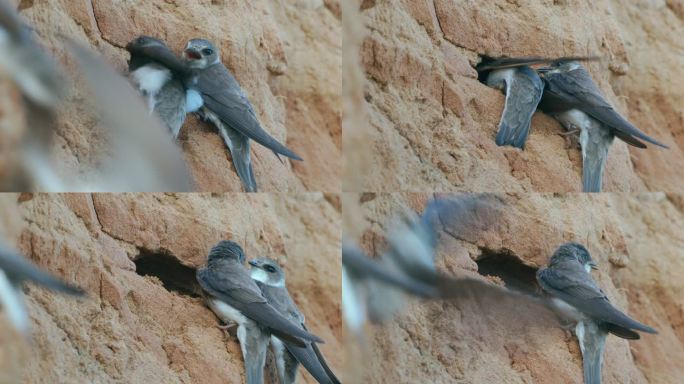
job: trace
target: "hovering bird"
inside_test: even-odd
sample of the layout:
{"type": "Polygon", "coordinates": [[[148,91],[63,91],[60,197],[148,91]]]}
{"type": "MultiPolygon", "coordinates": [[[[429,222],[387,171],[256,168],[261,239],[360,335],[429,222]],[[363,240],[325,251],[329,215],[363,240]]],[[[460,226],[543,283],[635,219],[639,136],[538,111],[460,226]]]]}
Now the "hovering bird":
{"type": "Polygon", "coordinates": [[[11,177],[6,180],[0,180],[0,186],[3,190],[24,191],[35,189],[49,191],[61,190],[63,183],[52,165],[48,155],[54,131],[56,112],[64,93],[63,80],[54,61],[40,46],[34,39],[31,29],[20,19],[15,7],[9,4],[4,0],[0,0],[0,66],[16,84],[22,93],[28,130],[22,133],[16,164],[17,169],[11,172],[11,177]]]}
{"type": "Polygon", "coordinates": [[[403,307],[405,294],[425,299],[436,299],[457,300],[466,297],[512,299],[538,306],[547,313],[545,302],[523,293],[506,289],[475,278],[446,276],[436,270],[434,263],[438,241],[437,232],[441,230],[461,239],[471,238],[478,233],[497,228],[497,218],[503,213],[504,203],[495,197],[487,195],[468,195],[445,199],[437,199],[430,202],[421,217],[409,212],[405,213],[404,218],[391,223],[387,234],[388,250],[378,259],[371,259],[353,243],[345,240],[342,251],[343,275],[343,314],[347,327],[359,335],[367,319],[375,323],[384,323],[403,307]]]}
{"type": "Polygon", "coordinates": [[[609,148],[616,136],[628,144],[640,148],[646,148],[644,141],[666,148],[668,147],[648,136],[624,118],[607,102],[587,71],[578,61],[565,59],[554,62],[549,66],[536,69],[545,84],[544,92],[539,106],[541,110],[557,119],[570,133],[579,132],[583,163],[583,192],[601,192],[602,180],[609,148]]]}
{"type": "Polygon", "coordinates": [[[552,297],[552,304],[562,319],[575,324],[575,333],[578,338],[583,359],[584,380],[586,384],[599,384],[601,380],[601,370],[606,338],[609,332],[621,338],[635,340],[641,337],[636,331],[656,334],[656,330],[632,319],[613,306],[604,293],[596,284],[591,275],[591,270],[598,268],[585,246],[575,243],[567,243],[560,246],[550,258],[548,266],[537,271],[537,279],[543,290],[552,297]]]}
{"type": "MultiPolygon", "coordinates": [[[[326,362],[315,343],[309,343],[304,347],[300,347],[286,341],[282,341],[275,336],[271,336],[271,347],[275,355],[280,384],[295,384],[299,363],[321,384],[331,384],[340,383],[326,362]]],[[[262,257],[248,261],[251,266],[250,275],[257,283],[268,302],[284,316],[294,323],[299,324],[302,329],[306,330],[304,316],[299,310],[291,297],[285,284],[285,273],[277,263],[269,258],[262,257]]]]}
{"type": "Polygon", "coordinates": [[[54,291],[74,296],[81,296],[85,294],[81,289],[63,282],[57,278],[41,270],[20,255],[1,244],[0,245],[0,301],[12,324],[19,332],[28,335],[30,322],[22,297],[23,296],[21,287],[25,282],[29,282],[37,284],[54,291]]]}
{"type": "Polygon", "coordinates": [[[186,88],[183,82],[188,70],[185,64],[160,40],[147,36],[140,36],[127,44],[126,49],[130,52],[129,69],[129,77],[134,84],[145,98],[147,102],[149,110],[157,114],[170,130],[176,140],[187,114],[198,111],[203,102],[201,97],[196,91],[186,88]],[[160,57],[164,60],[157,61],[155,57],[160,57]]]}
{"type": "Polygon", "coordinates": [[[237,336],[241,346],[246,372],[248,384],[263,384],[263,373],[266,356],[266,351],[271,335],[300,347],[305,348],[310,342],[323,342],[320,338],[303,329],[300,324],[295,324],[282,315],[270,304],[244,266],[245,256],[241,247],[234,242],[223,240],[213,247],[209,254],[206,266],[197,270],[197,279],[202,289],[205,300],[214,313],[226,324],[237,324],[237,336]]]}
{"type": "MultiPolygon", "coordinates": [[[[128,81],[91,51],[75,42],[71,42],[69,46],[75,60],[85,79],[85,83],[92,95],[92,107],[98,108],[99,117],[107,130],[111,156],[104,160],[94,182],[95,190],[116,191],[186,192],[193,189],[193,182],[180,150],[169,137],[157,116],[151,116],[128,81]]],[[[75,190],[81,189],[92,191],[94,186],[78,186],[75,190]]]]}
{"type": "Polygon", "coordinates": [[[189,88],[197,91],[203,99],[204,106],[199,112],[205,121],[209,121],[215,125],[230,151],[237,172],[247,192],[255,192],[257,188],[250,157],[249,138],[270,149],[278,156],[279,154],[297,160],[303,160],[271,136],[261,127],[253,107],[237,81],[221,61],[220,52],[211,42],[203,39],[193,39],[188,42],[182,56],[192,71],[185,83],[189,88]]]}

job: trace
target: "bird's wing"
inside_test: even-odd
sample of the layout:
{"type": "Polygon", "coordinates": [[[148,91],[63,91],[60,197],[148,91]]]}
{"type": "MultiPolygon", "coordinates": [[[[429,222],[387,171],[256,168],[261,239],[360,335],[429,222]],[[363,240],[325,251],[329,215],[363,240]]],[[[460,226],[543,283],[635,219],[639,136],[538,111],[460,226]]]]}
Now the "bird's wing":
{"type": "Polygon", "coordinates": [[[613,306],[602,291],[595,283],[589,274],[585,272],[579,264],[575,265],[564,264],[560,272],[556,267],[542,269],[537,273],[537,278],[543,289],[573,306],[583,313],[596,320],[617,325],[625,328],[634,329],[650,333],[657,333],[654,329],[633,320],[613,306]]]}
{"type": "Polygon", "coordinates": [[[287,349],[304,368],[315,378],[318,383],[325,384],[332,384],[340,381],[334,381],[328,374],[319,360],[312,343],[307,343],[306,347],[299,347],[288,342],[284,342],[284,344],[287,349]]]}
{"type": "Polygon", "coordinates": [[[571,57],[549,58],[538,56],[530,56],[528,57],[506,57],[492,58],[484,60],[476,66],[478,72],[498,69],[513,68],[541,64],[547,64],[562,61],[590,61],[597,60],[597,57],[571,57]]]}
{"type": "Polygon", "coordinates": [[[639,139],[643,140],[662,147],[667,148],[665,145],[653,139],[626,120],[604,99],[601,92],[592,79],[590,74],[582,67],[562,74],[551,74],[545,78],[549,86],[547,90],[557,96],[562,98],[567,104],[583,111],[613,129],[617,136],[629,144],[644,148],[643,142],[638,146],[639,139]]]}
{"type": "Polygon", "coordinates": [[[222,64],[216,64],[202,71],[197,80],[197,86],[203,97],[205,106],[218,115],[226,124],[253,140],[275,152],[296,160],[302,160],[301,158],[274,138],[263,129],[251,104],[235,79],[222,64]]]}
{"type": "Polygon", "coordinates": [[[174,138],[177,139],[182,126],[186,117],[186,95],[185,88],[179,80],[173,79],[166,83],[157,96],[157,101],[154,110],[160,118],[170,130],[174,138]]]}
{"type": "Polygon", "coordinates": [[[345,242],[343,245],[342,258],[343,265],[350,275],[377,280],[385,284],[393,286],[409,293],[420,297],[429,298],[436,297],[438,293],[435,288],[427,284],[404,275],[387,271],[382,265],[366,256],[365,253],[353,245],[345,242]]]}
{"type": "Polygon", "coordinates": [[[0,247],[0,267],[16,285],[26,281],[31,282],[55,291],[77,296],[83,295],[84,291],[77,287],[70,285],[51,275],[43,271],[18,254],[4,247],[0,247]]]}
{"type": "Polygon", "coordinates": [[[155,61],[174,72],[175,72],[181,75],[185,75],[189,73],[189,69],[185,63],[179,58],[166,46],[154,45],[156,46],[149,46],[139,47],[137,46],[128,48],[132,55],[137,55],[155,61]]]}
{"type": "Polygon", "coordinates": [[[496,137],[496,144],[500,146],[507,145],[511,145],[518,148],[524,149],[525,143],[528,136],[532,117],[542,96],[544,84],[536,72],[528,67],[521,67],[511,72],[511,75],[506,78],[506,91],[505,104],[499,125],[499,130],[496,137]]]}
{"type": "Polygon", "coordinates": [[[272,333],[283,340],[289,341],[301,346],[305,345],[304,340],[318,342],[323,342],[320,338],[305,331],[281,315],[278,311],[268,304],[266,299],[261,293],[255,282],[247,275],[242,275],[231,268],[222,268],[218,270],[208,267],[197,270],[197,279],[201,287],[212,296],[239,310],[243,315],[255,321],[264,327],[269,329],[272,333]]]}

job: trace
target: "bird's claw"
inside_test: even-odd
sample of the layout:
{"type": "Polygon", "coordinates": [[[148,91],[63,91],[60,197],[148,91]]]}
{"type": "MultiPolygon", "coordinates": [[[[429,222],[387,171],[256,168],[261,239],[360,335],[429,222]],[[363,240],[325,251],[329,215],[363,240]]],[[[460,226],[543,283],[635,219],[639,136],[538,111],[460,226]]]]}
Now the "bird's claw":
{"type": "Polygon", "coordinates": [[[233,322],[228,322],[230,323],[222,324],[218,325],[218,327],[224,334],[224,340],[228,340],[230,335],[229,334],[229,330],[237,326],[237,323],[233,322]]]}
{"type": "MultiPolygon", "coordinates": [[[[564,132],[557,133],[564,138],[565,142],[565,149],[569,149],[573,147],[573,138],[577,136],[574,135],[577,134],[581,132],[581,130],[577,128],[574,128],[564,132]]],[[[577,144],[579,145],[579,141],[577,144]]]]}

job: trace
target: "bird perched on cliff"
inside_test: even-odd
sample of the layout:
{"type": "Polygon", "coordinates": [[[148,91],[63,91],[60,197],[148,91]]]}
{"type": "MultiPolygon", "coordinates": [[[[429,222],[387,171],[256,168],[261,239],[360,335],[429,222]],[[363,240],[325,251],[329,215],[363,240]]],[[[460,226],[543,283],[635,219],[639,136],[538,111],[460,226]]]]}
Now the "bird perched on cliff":
{"type": "Polygon", "coordinates": [[[4,190],[23,191],[34,189],[53,191],[62,189],[62,182],[55,171],[48,155],[53,135],[56,112],[64,92],[63,81],[54,61],[33,38],[32,30],[20,19],[15,7],[9,4],[4,0],[0,0],[0,68],[7,73],[21,91],[24,102],[27,130],[21,134],[21,143],[16,161],[17,169],[12,172],[10,180],[0,180],[0,187],[4,190]]]}
{"type": "Polygon", "coordinates": [[[607,102],[587,71],[579,62],[572,60],[557,60],[549,66],[537,69],[545,83],[544,93],[539,106],[541,110],[557,119],[569,132],[579,132],[583,163],[583,192],[601,192],[602,180],[609,148],[616,136],[628,144],[640,148],[647,148],[642,140],[665,148],[669,148],[648,136],[624,118],[607,102]]]}
{"type": "Polygon", "coordinates": [[[261,126],[252,105],[236,80],[226,67],[222,64],[219,50],[209,41],[202,39],[194,39],[189,41],[183,53],[183,57],[192,71],[191,76],[185,81],[187,87],[198,91],[203,100],[204,105],[200,113],[204,120],[209,121],[215,125],[230,151],[237,172],[247,192],[255,192],[257,188],[250,156],[249,138],[270,149],[278,156],[279,154],[297,160],[302,160],[299,156],[270,136],[261,126]]]}
{"type": "Polygon", "coordinates": [[[436,270],[434,260],[438,243],[437,232],[441,229],[456,237],[495,228],[497,219],[505,207],[504,203],[495,197],[487,195],[467,195],[450,198],[436,199],[429,203],[421,217],[407,211],[403,218],[391,223],[387,235],[388,249],[377,261],[368,257],[355,245],[347,241],[343,243],[342,257],[343,269],[343,313],[346,325],[358,335],[367,319],[375,323],[382,323],[390,319],[404,304],[404,294],[430,299],[459,299],[470,296],[480,298],[488,296],[500,299],[509,298],[541,307],[544,312],[546,303],[524,294],[512,291],[475,278],[446,276],[436,270]]]}
{"type": "Polygon", "coordinates": [[[176,139],[188,113],[197,112],[202,105],[202,98],[195,90],[185,88],[183,81],[188,71],[187,66],[160,40],[147,36],[140,36],[127,44],[126,49],[130,52],[129,69],[129,77],[136,87],[145,98],[147,102],[149,110],[157,114],[169,129],[176,139]]]}
{"type": "Polygon", "coordinates": [[[49,274],[42,271],[23,257],[0,243],[0,301],[12,324],[18,331],[26,335],[28,334],[30,321],[23,302],[21,285],[26,282],[34,283],[57,292],[75,296],[82,296],[84,293],[81,289],[68,284],[49,274]]]}
{"type": "MultiPolygon", "coordinates": [[[[339,384],[339,381],[327,364],[316,344],[309,342],[304,348],[282,340],[275,336],[271,336],[271,347],[276,358],[276,365],[280,384],[292,384],[296,382],[298,366],[300,362],[310,374],[321,384],[339,384]]],[[[250,275],[257,283],[262,293],[269,303],[282,315],[294,323],[299,325],[302,330],[306,330],[304,316],[299,310],[291,297],[285,284],[285,273],[275,261],[264,257],[249,260],[251,266],[250,275]]]]}
{"type": "Polygon", "coordinates": [[[578,338],[583,359],[584,380],[586,384],[597,384],[601,382],[601,369],[606,336],[611,333],[621,338],[635,340],[641,337],[635,330],[650,333],[658,333],[654,329],[632,319],[613,306],[604,293],[596,284],[591,275],[591,270],[597,268],[586,247],[576,243],[567,243],[560,246],[550,258],[548,266],[537,271],[537,279],[543,290],[553,297],[552,302],[560,317],[571,323],[576,323],[575,333],[578,338]]]}
{"type": "Polygon", "coordinates": [[[524,148],[529,132],[532,117],[542,96],[544,84],[537,73],[527,65],[539,62],[540,58],[527,58],[523,59],[507,58],[502,58],[497,60],[484,62],[478,65],[477,69],[479,73],[486,74],[486,85],[502,90],[505,95],[504,109],[502,113],[498,131],[495,142],[498,146],[510,145],[524,150],[524,148]]]}
{"type": "Polygon", "coordinates": [[[237,324],[237,336],[241,346],[248,384],[263,384],[263,373],[266,356],[266,351],[271,335],[298,346],[303,347],[312,342],[323,342],[320,338],[301,328],[301,324],[295,324],[283,316],[270,304],[244,266],[245,256],[241,247],[234,242],[223,240],[211,249],[206,266],[197,270],[197,279],[202,289],[205,300],[214,313],[226,324],[237,324]]]}

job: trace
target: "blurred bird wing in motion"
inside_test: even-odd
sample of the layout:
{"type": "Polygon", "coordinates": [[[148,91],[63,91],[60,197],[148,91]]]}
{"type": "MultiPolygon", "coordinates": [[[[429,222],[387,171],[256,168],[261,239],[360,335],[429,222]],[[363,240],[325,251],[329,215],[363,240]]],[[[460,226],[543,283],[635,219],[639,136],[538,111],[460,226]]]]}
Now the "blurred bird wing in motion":
{"type": "Polygon", "coordinates": [[[96,105],[111,136],[113,148],[113,158],[108,162],[98,183],[98,188],[110,191],[188,191],[192,189],[192,181],[180,150],[172,141],[160,121],[149,114],[141,99],[127,81],[101,59],[77,43],[71,41],[70,49],[77,61],[93,94],[96,105]]]}
{"type": "Polygon", "coordinates": [[[553,64],[568,61],[596,61],[600,59],[598,56],[571,56],[555,58],[550,58],[538,56],[529,56],[527,57],[503,57],[493,58],[485,57],[476,67],[478,72],[488,71],[496,69],[514,68],[524,66],[528,66],[542,64],[553,64]]]}
{"type": "Polygon", "coordinates": [[[27,334],[29,329],[29,320],[22,296],[21,284],[26,281],[37,284],[54,291],[76,296],[84,295],[84,291],[77,287],[70,285],[51,275],[43,271],[15,252],[0,244],[0,303],[2,303],[2,307],[7,313],[10,320],[15,328],[22,333],[27,334]]]}
{"type": "Polygon", "coordinates": [[[19,86],[24,94],[30,101],[47,108],[55,108],[61,98],[63,89],[62,79],[54,62],[33,39],[27,25],[22,21],[14,8],[4,0],[0,0],[0,61],[0,65],[8,72],[19,86]]]}
{"type": "Polygon", "coordinates": [[[11,78],[20,89],[24,98],[24,102],[27,130],[21,134],[21,143],[16,161],[17,169],[11,172],[12,176],[2,181],[2,189],[14,191],[32,189],[51,191],[63,191],[63,184],[52,165],[48,154],[55,123],[55,113],[64,93],[64,82],[55,62],[33,39],[30,29],[20,18],[14,7],[4,0],[0,0],[0,66],[11,78]]]}

